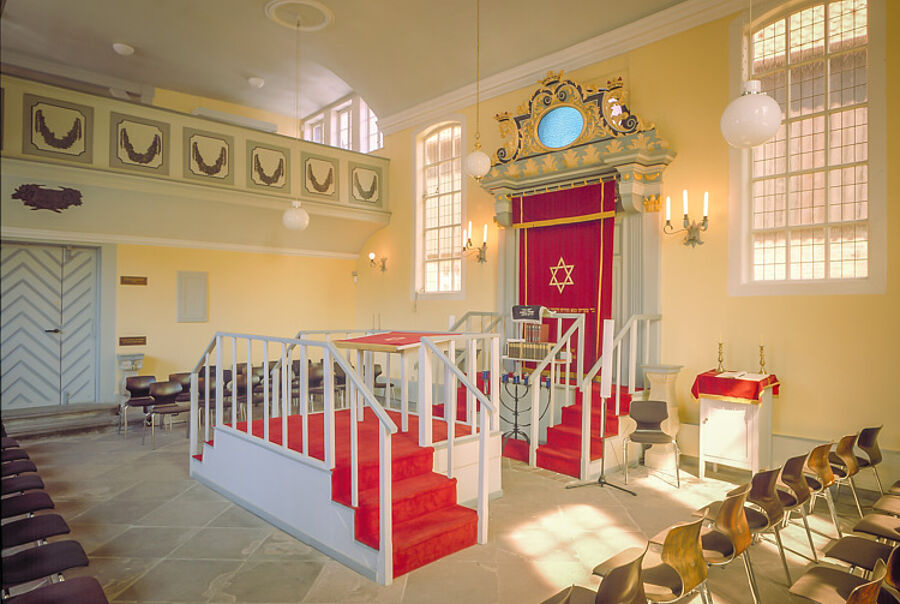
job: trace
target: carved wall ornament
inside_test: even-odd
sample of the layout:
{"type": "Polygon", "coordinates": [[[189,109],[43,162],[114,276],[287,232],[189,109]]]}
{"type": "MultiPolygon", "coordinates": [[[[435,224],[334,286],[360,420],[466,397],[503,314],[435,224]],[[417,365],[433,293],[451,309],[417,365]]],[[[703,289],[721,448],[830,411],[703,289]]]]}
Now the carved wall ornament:
{"type": "Polygon", "coordinates": [[[46,156],[89,164],[91,160],[92,124],[93,108],[68,102],[25,94],[24,101],[25,123],[31,127],[23,130],[23,153],[46,156]]]}
{"type": "Polygon", "coordinates": [[[209,182],[216,181],[228,184],[233,184],[233,141],[232,137],[213,133],[200,131],[185,127],[186,153],[186,167],[185,176],[209,182]]]}
{"type": "Polygon", "coordinates": [[[24,205],[34,210],[45,209],[58,213],[72,206],[82,206],[82,193],[78,190],[66,187],[58,188],[49,188],[36,184],[22,184],[12,193],[11,198],[23,200],[24,205]]]}
{"type": "Polygon", "coordinates": [[[158,121],[112,112],[110,116],[110,166],[130,170],[168,174],[169,125],[158,121]]]}
{"type": "Polygon", "coordinates": [[[248,171],[248,186],[264,189],[289,189],[290,151],[285,148],[272,146],[248,140],[247,144],[249,164],[248,171]]]}
{"type": "Polygon", "coordinates": [[[644,212],[659,212],[661,203],[659,194],[645,196],[643,200],[644,212]]]}
{"type": "Polygon", "coordinates": [[[338,159],[304,153],[301,155],[304,169],[304,192],[319,196],[338,199],[338,159]]]}
{"type": "Polygon", "coordinates": [[[358,164],[351,162],[349,166],[351,177],[351,191],[352,201],[363,203],[380,205],[384,195],[382,188],[382,178],[380,169],[372,166],[358,164]]]}

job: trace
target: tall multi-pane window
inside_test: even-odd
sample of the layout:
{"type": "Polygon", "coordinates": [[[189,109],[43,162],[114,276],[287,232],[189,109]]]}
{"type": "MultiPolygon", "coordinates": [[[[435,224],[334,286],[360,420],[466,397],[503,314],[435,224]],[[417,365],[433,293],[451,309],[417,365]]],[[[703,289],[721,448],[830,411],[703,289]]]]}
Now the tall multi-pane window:
{"type": "Polygon", "coordinates": [[[423,142],[422,182],[423,188],[421,212],[422,288],[426,293],[461,292],[462,203],[461,128],[458,122],[437,128],[426,135],[423,142]]]}
{"type": "Polygon", "coordinates": [[[309,129],[309,137],[312,142],[320,143],[324,143],[324,124],[322,120],[320,120],[312,124],[309,129]]]}
{"type": "Polygon", "coordinates": [[[763,89],[779,103],[784,115],[781,128],[773,139],[753,149],[750,170],[751,203],[750,220],[752,281],[833,281],[868,277],[869,271],[868,121],[868,44],[869,40],[867,0],[841,0],[825,2],[811,2],[752,31],[748,58],[751,77],[762,81],[763,89]]]}
{"type": "Polygon", "coordinates": [[[339,147],[343,149],[351,149],[352,145],[352,134],[351,117],[352,119],[351,107],[347,107],[339,110],[336,115],[338,138],[337,142],[339,147]]]}
{"type": "Polygon", "coordinates": [[[363,130],[364,136],[364,152],[370,152],[379,149],[383,146],[383,136],[378,126],[378,121],[377,117],[371,109],[366,107],[364,115],[364,126],[363,130]]]}

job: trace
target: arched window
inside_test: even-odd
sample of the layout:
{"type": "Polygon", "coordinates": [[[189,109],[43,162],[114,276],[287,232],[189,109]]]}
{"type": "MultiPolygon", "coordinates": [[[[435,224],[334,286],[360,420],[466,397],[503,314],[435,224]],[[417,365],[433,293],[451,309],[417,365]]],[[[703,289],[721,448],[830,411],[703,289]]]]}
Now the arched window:
{"type": "Polygon", "coordinates": [[[420,138],[419,151],[419,177],[420,203],[417,214],[417,267],[416,290],[428,294],[460,292],[462,288],[461,261],[463,208],[462,199],[461,124],[457,122],[443,124],[428,131],[420,138]]]}
{"type": "Polygon", "coordinates": [[[884,0],[822,0],[790,4],[787,10],[765,16],[762,21],[754,23],[745,44],[743,71],[752,79],[761,79],[763,90],[778,102],[783,112],[782,125],[775,137],[742,156],[742,239],[743,281],[750,284],[804,283],[832,285],[842,292],[840,283],[868,281],[874,265],[883,266],[882,250],[871,245],[874,218],[884,206],[883,196],[872,197],[879,187],[871,187],[872,162],[884,162],[884,158],[873,157],[869,147],[872,136],[871,89],[871,6],[884,0]]]}

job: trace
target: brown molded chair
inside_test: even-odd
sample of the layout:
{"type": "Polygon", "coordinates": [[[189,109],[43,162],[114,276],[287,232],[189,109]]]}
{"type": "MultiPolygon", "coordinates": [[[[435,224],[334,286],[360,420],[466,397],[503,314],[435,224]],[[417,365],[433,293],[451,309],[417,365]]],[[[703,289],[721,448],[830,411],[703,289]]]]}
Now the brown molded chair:
{"type": "MultiPolygon", "coordinates": [[[[827,567],[815,567],[809,570],[789,588],[791,593],[822,603],[837,603],[846,602],[850,604],[877,604],[882,583],[887,573],[886,566],[882,561],[878,561],[870,579],[865,579],[851,574],[839,569],[827,567]]],[[[897,558],[896,550],[891,554],[891,558],[897,558]]]]}
{"type": "Polygon", "coordinates": [[[165,381],[163,382],[156,382],[150,385],[150,393],[153,403],[146,415],[146,419],[144,423],[144,431],[142,435],[142,445],[148,424],[151,430],[151,444],[155,449],[155,416],[172,418],[173,415],[188,412],[190,408],[184,405],[179,405],[175,403],[177,397],[181,392],[181,386],[178,382],[172,381],[165,381]]]}
{"type": "Polygon", "coordinates": [[[815,447],[811,452],[807,462],[807,471],[806,479],[812,494],[809,512],[813,514],[817,497],[824,497],[839,539],[843,536],[837,517],[833,500],[829,489],[835,482],[834,474],[829,461],[829,453],[833,443],[829,442],[815,447]]]}
{"type": "Polygon", "coordinates": [[[900,480],[897,480],[889,489],[888,494],[896,495],[900,495],[900,480]]]}
{"type": "Polygon", "coordinates": [[[872,506],[873,511],[876,513],[895,516],[900,516],[900,496],[894,495],[884,495],[877,500],[872,506]]]}
{"type": "Polygon", "coordinates": [[[33,542],[38,543],[45,543],[47,538],[70,533],[70,528],[61,516],[57,514],[41,514],[2,524],[2,545],[4,549],[18,546],[33,542]]]}
{"type": "Polygon", "coordinates": [[[66,570],[82,566],[88,566],[89,561],[83,547],[75,540],[64,540],[50,543],[26,549],[2,558],[2,588],[8,594],[11,587],[47,577],[56,577],[66,570]]]}
{"type": "Polygon", "coordinates": [[[176,402],[188,402],[191,398],[191,373],[189,372],[170,373],[167,380],[177,382],[181,385],[182,389],[181,393],[176,398],[176,402]]]}
{"type": "Polygon", "coordinates": [[[754,536],[770,530],[774,533],[785,573],[787,578],[787,585],[791,585],[792,581],[788,567],[780,534],[784,518],[784,509],[777,492],[776,483],[782,468],[777,468],[759,472],[752,477],[750,493],[747,498],[747,502],[760,508],[762,513],[750,507],[744,507],[751,532],[754,536]]]}
{"type": "Polygon", "coordinates": [[[54,604],[68,602],[82,604],[109,604],[100,583],[93,577],[83,577],[69,579],[34,589],[23,594],[13,597],[6,601],[10,604],[54,604]]]}
{"type": "Polygon", "coordinates": [[[840,491],[840,486],[845,483],[849,484],[860,518],[862,518],[863,514],[855,487],[853,477],[858,473],[859,469],[856,456],[854,452],[854,447],[859,434],[851,434],[841,438],[836,447],[834,452],[830,453],[829,458],[835,478],[837,489],[835,500],[839,499],[840,491]]]}
{"type": "Polygon", "coordinates": [[[878,436],[883,426],[863,428],[859,434],[856,445],[860,449],[867,455],[867,459],[856,455],[857,462],[860,469],[871,468],[874,472],[879,491],[884,495],[884,490],[878,473],[877,466],[882,462],[883,456],[877,441],[878,436]]]}
{"type": "Polygon", "coordinates": [[[7,449],[3,449],[0,453],[0,463],[5,463],[18,460],[30,460],[30,458],[26,451],[20,448],[11,448],[7,449]]]}
{"type": "Polygon", "coordinates": [[[806,531],[814,561],[818,563],[818,556],[812,539],[807,517],[806,505],[811,497],[811,491],[803,473],[809,454],[805,454],[788,459],[783,466],[780,478],[780,482],[786,486],[790,492],[779,488],[777,492],[785,511],[784,523],[787,527],[792,512],[799,511],[806,531]]]}
{"type": "Polygon", "coordinates": [[[596,592],[587,588],[574,585],[560,592],[544,602],[544,604],[645,604],[647,601],[641,577],[641,565],[648,548],[649,544],[643,548],[631,548],[614,556],[596,568],[604,567],[608,569],[596,592]]]}
{"type": "Polygon", "coordinates": [[[872,572],[878,561],[887,562],[893,547],[889,545],[867,538],[854,535],[844,537],[827,548],[824,553],[826,557],[837,559],[850,565],[850,573],[857,567],[872,572]]]}
{"type": "MultiPolygon", "coordinates": [[[[753,600],[756,604],[760,601],[758,589],[749,556],[749,548],[753,539],[744,509],[745,501],[750,491],[750,484],[748,483],[729,491],[725,500],[718,505],[713,526],[702,530],[700,538],[704,558],[708,565],[725,566],[740,557],[743,561],[753,600]]],[[[704,508],[698,512],[704,515],[709,508],[704,508]]]]}
{"type": "Polygon", "coordinates": [[[120,420],[119,430],[124,424],[124,438],[127,438],[127,412],[129,407],[141,407],[145,414],[148,407],[153,404],[149,391],[150,385],[156,381],[155,376],[147,375],[133,376],[126,378],[125,388],[129,395],[128,400],[124,401],[120,408],[120,420]]]}
{"type": "Polygon", "coordinates": [[[900,543],[900,518],[892,516],[880,514],[867,514],[853,527],[852,531],[871,535],[879,539],[900,543]]]}
{"type": "Polygon", "coordinates": [[[629,410],[629,416],[636,422],[637,428],[623,439],[624,459],[624,483],[628,483],[628,446],[629,442],[645,444],[672,444],[675,452],[675,463],[676,485],[680,489],[680,478],[679,469],[680,455],[677,443],[673,437],[662,431],[660,424],[668,418],[668,404],[664,401],[646,401],[632,401],[629,410]]]}
{"type": "Polygon", "coordinates": [[[653,551],[649,551],[644,560],[642,571],[645,594],[650,602],[672,602],[698,590],[703,601],[708,601],[705,593],[707,574],[707,569],[700,543],[700,534],[703,517],[696,520],[675,525],[667,531],[661,553],[657,554],[653,551]]]}

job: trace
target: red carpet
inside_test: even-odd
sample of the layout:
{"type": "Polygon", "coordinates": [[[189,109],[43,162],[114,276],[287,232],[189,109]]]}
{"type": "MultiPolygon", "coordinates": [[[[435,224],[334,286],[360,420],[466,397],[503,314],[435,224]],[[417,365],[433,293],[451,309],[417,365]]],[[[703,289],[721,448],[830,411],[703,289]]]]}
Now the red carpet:
{"type": "MultiPolygon", "coordinates": [[[[474,510],[457,505],[456,480],[433,472],[433,448],[418,447],[418,416],[409,415],[409,433],[397,432],[392,439],[392,478],[393,560],[395,577],[476,543],[477,514],[474,510]]],[[[359,504],[355,511],[355,537],[360,542],[377,549],[379,545],[378,424],[373,412],[367,408],[364,421],[358,424],[359,444],[359,504]]],[[[349,507],[351,499],[350,420],[349,409],[335,412],[335,467],[332,473],[332,499],[349,507]]],[[[324,461],[324,415],[318,412],[309,416],[309,455],[324,461]]],[[[301,416],[288,416],[288,447],[296,451],[302,451],[302,431],[301,416]]],[[[282,445],[282,418],[270,419],[270,442],[282,445]]],[[[433,438],[436,443],[447,439],[447,423],[433,421],[433,438]]],[[[263,420],[254,420],[252,426],[252,434],[262,439],[264,431],[263,420]]],[[[456,432],[458,436],[471,433],[469,427],[457,423],[456,432]]],[[[401,425],[400,412],[387,411],[397,426],[401,425]]],[[[247,422],[238,422],[235,428],[247,432],[247,422]]]]}

